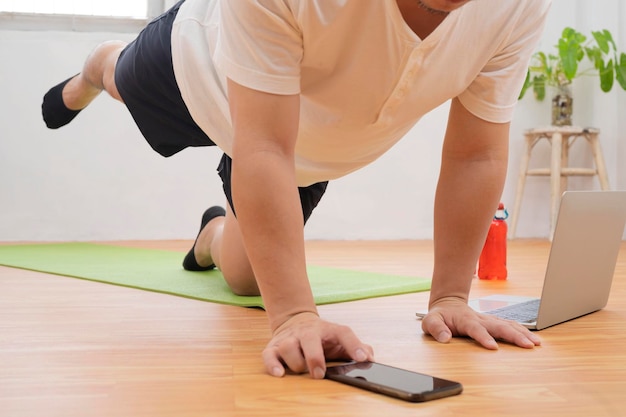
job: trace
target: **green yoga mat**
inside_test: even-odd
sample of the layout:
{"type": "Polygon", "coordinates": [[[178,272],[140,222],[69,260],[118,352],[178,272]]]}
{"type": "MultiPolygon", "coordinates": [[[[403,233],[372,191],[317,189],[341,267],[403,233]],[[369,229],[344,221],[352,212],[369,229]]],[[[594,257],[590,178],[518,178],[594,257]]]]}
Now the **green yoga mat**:
{"type": "MultiPolygon", "coordinates": [[[[177,252],[86,243],[59,243],[52,244],[0,245],[0,265],[60,275],[140,289],[218,303],[248,307],[263,307],[261,297],[238,296],[232,293],[218,270],[202,272],[191,272],[183,270],[181,264],[184,254],[177,252]]],[[[363,272],[315,266],[308,266],[308,273],[316,304],[325,304],[430,290],[430,279],[363,272]]]]}

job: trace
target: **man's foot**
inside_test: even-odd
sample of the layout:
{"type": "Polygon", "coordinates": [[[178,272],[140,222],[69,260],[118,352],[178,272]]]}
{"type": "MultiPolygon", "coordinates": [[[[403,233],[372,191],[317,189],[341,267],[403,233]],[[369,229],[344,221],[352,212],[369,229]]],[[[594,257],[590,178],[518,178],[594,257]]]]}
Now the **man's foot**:
{"type": "Polygon", "coordinates": [[[211,270],[215,268],[215,263],[208,266],[202,266],[198,264],[194,254],[195,249],[195,245],[197,241],[198,237],[206,225],[214,218],[227,215],[225,209],[219,206],[212,206],[203,213],[200,230],[192,247],[185,257],[183,261],[183,269],[191,271],[202,271],[211,270]]]}
{"type": "Polygon", "coordinates": [[[63,100],[63,89],[67,83],[77,76],[71,77],[59,84],[51,88],[44,96],[42,106],[42,112],[43,118],[48,128],[55,129],[62,127],[72,121],[78,114],[82,110],[74,110],[67,108],[63,100]]]}

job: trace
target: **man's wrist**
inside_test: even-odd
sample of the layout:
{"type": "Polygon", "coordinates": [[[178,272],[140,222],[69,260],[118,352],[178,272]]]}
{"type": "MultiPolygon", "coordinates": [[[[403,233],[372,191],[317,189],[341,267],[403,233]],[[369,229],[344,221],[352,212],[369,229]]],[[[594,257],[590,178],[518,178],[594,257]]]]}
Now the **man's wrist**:
{"type": "Polygon", "coordinates": [[[429,303],[429,309],[441,304],[450,303],[459,303],[468,304],[468,296],[460,295],[445,295],[447,296],[431,297],[429,303]]]}
{"type": "Polygon", "coordinates": [[[282,314],[274,318],[270,318],[270,327],[273,335],[277,334],[283,329],[288,326],[292,323],[298,320],[305,320],[308,318],[319,318],[319,315],[315,307],[312,309],[307,309],[298,311],[288,314],[282,314]]]}

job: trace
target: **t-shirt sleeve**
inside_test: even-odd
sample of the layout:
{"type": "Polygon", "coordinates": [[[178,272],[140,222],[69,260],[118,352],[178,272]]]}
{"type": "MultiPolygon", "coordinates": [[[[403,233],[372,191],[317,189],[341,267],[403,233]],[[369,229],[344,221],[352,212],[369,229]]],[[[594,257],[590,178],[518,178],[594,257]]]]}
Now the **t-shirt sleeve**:
{"type": "Polygon", "coordinates": [[[275,94],[296,94],[300,92],[300,64],[303,56],[302,35],[288,3],[284,0],[220,0],[220,23],[219,36],[214,57],[215,65],[223,75],[246,87],[275,94]]]}
{"type": "Polygon", "coordinates": [[[541,36],[550,4],[549,0],[541,2],[533,2],[518,16],[510,35],[502,47],[489,61],[467,89],[458,97],[462,104],[473,114],[485,120],[496,123],[505,123],[510,121],[524,81],[531,56],[535,49],[541,36]]]}

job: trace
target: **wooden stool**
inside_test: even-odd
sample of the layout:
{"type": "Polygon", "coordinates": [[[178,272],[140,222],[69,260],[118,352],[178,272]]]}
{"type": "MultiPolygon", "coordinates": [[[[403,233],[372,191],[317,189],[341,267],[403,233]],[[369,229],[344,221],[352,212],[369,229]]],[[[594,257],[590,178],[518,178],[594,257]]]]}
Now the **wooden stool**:
{"type": "Polygon", "coordinates": [[[525,132],[526,150],[522,157],[514,208],[512,215],[510,233],[512,239],[515,235],[524,188],[527,176],[549,176],[551,185],[551,217],[550,240],[552,240],[561,194],[567,189],[567,176],[597,176],[602,190],[609,190],[608,177],[599,140],[599,130],[594,128],[584,128],[572,126],[549,126],[549,127],[530,129],[525,132]],[[568,167],[569,148],[579,136],[586,139],[593,154],[595,168],[578,168],[568,167]],[[551,145],[551,168],[528,169],[532,148],[542,139],[546,139],[551,145]]]}

